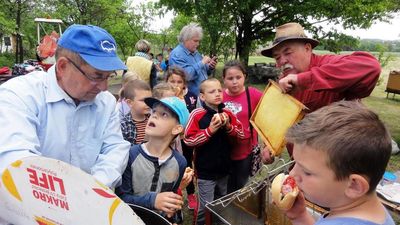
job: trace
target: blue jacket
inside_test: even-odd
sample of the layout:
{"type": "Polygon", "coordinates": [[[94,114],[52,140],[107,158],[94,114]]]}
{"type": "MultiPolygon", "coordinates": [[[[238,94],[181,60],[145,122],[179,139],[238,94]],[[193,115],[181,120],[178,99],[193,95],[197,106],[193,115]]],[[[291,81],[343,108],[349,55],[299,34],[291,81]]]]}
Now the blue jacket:
{"type": "Polygon", "coordinates": [[[169,62],[169,66],[175,65],[180,67],[184,69],[187,74],[188,88],[194,95],[199,95],[199,89],[200,83],[208,78],[212,71],[208,65],[202,63],[202,55],[197,51],[192,53],[181,44],[174,48],[170,54],[169,62]]]}

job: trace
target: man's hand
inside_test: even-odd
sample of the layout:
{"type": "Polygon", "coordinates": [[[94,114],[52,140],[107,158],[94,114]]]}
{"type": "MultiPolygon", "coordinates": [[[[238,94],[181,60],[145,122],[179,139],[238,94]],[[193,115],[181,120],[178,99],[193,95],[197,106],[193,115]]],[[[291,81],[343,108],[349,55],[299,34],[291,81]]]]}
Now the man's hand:
{"type": "Polygon", "coordinates": [[[217,112],[212,118],[210,123],[209,128],[212,134],[213,134],[222,126],[222,122],[219,115],[218,114],[217,112]]]}
{"type": "Polygon", "coordinates": [[[208,56],[203,56],[202,63],[205,65],[210,63],[212,59],[208,56]]]}
{"type": "Polygon", "coordinates": [[[271,153],[270,149],[264,144],[264,148],[261,151],[262,162],[265,164],[270,164],[274,162],[274,157],[271,153]]]}
{"type": "Polygon", "coordinates": [[[208,65],[209,65],[210,69],[215,69],[215,68],[217,64],[218,60],[217,56],[214,56],[210,61],[208,65]]]}
{"type": "Polygon", "coordinates": [[[181,209],[183,204],[182,196],[179,195],[172,192],[162,192],[157,194],[155,201],[155,208],[164,212],[169,215],[173,215],[176,211],[181,209]]]}
{"type": "Polygon", "coordinates": [[[297,74],[288,74],[288,75],[279,80],[279,85],[283,92],[284,93],[294,93],[297,88],[297,74]]]}

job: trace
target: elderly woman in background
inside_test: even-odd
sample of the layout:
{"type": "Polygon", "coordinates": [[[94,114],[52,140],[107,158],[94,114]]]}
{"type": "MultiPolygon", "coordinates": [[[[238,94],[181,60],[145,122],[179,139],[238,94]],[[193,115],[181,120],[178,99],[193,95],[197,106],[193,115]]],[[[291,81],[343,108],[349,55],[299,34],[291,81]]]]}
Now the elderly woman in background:
{"type": "Polygon", "coordinates": [[[138,50],[135,54],[135,56],[131,56],[127,58],[126,65],[128,67],[128,71],[133,71],[139,75],[140,79],[145,81],[149,83],[152,89],[156,84],[157,80],[156,78],[157,74],[157,70],[156,67],[153,62],[150,58],[149,53],[151,48],[150,44],[147,40],[141,39],[136,43],[135,48],[138,50]]]}
{"type": "Polygon", "coordinates": [[[199,86],[202,81],[207,79],[209,74],[214,70],[217,63],[217,57],[202,56],[197,50],[203,35],[203,30],[197,23],[191,23],[183,27],[178,38],[179,43],[172,51],[169,58],[169,66],[175,65],[182,68],[186,71],[187,75],[188,87],[189,91],[197,95],[199,94],[199,86]]]}

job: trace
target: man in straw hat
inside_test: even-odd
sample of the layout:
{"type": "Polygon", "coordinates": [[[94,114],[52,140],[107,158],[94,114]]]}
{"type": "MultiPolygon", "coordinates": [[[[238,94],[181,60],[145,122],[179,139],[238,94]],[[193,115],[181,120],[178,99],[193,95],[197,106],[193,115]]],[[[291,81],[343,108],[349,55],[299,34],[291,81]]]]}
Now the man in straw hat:
{"type": "Polygon", "coordinates": [[[118,70],[123,70],[127,68],[117,55],[116,43],[113,37],[106,31],[100,27],[87,25],[72,25],[64,33],[59,40],[55,55],[56,63],[47,72],[37,71],[13,79],[0,86],[0,126],[2,130],[0,138],[0,175],[8,164],[23,157],[39,155],[60,160],[75,166],[92,175],[99,181],[112,188],[119,184],[127,163],[130,144],[123,140],[118,113],[115,109],[116,102],[114,97],[108,90],[108,79],[118,70]]]}
{"type": "Polygon", "coordinates": [[[281,68],[282,72],[279,83],[284,92],[290,93],[297,99],[307,106],[310,112],[334,102],[345,99],[346,100],[360,99],[369,96],[375,86],[381,71],[380,65],[376,58],[367,52],[356,52],[346,55],[316,55],[312,51],[320,42],[305,35],[303,27],[297,23],[287,23],[276,28],[276,33],[275,38],[272,44],[261,52],[262,55],[276,59],[277,67],[281,68]]]}
{"type": "MultiPolygon", "coordinates": [[[[312,112],[322,107],[341,100],[351,100],[360,99],[369,96],[377,83],[381,69],[380,64],[374,56],[366,52],[356,52],[346,55],[317,55],[312,52],[313,48],[319,44],[319,41],[306,36],[303,28],[299,23],[291,23],[287,23],[276,28],[275,38],[272,44],[261,52],[262,55],[276,59],[277,65],[282,71],[279,81],[279,85],[285,93],[289,93],[301,102],[308,108],[308,112],[312,112]]],[[[264,160],[269,160],[270,157],[266,151],[262,152],[264,160]]],[[[291,144],[286,147],[290,155],[293,149],[291,144]]]]}

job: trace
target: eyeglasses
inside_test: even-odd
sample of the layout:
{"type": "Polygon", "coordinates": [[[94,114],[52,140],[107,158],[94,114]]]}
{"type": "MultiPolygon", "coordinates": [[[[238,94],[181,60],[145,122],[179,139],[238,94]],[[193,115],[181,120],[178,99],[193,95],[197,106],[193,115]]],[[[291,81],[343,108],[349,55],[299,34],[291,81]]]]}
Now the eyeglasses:
{"type": "Polygon", "coordinates": [[[73,61],[67,57],[65,57],[77,70],[89,80],[94,82],[99,83],[114,77],[117,76],[116,72],[112,72],[110,75],[104,76],[97,75],[93,76],[91,76],[87,74],[73,61]]]}

